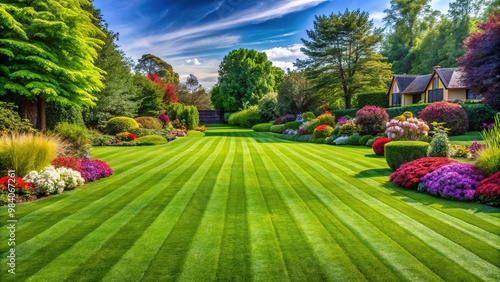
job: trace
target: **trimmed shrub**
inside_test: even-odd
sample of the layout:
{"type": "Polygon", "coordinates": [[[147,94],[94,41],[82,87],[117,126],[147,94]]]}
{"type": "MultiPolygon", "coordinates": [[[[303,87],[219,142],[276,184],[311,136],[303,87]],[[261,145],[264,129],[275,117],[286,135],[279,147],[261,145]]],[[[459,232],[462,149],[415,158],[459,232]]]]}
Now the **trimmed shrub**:
{"type": "Polygon", "coordinates": [[[252,130],[256,132],[269,132],[272,125],[271,123],[259,123],[261,124],[257,124],[252,127],[252,130]]]}
{"type": "Polygon", "coordinates": [[[14,134],[5,135],[0,137],[0,162],[1,170],[6,170],[10,169],[15,170],[17,175],[23,176],[33,170],[40,170],[44,168],[66,148],[62,140],[55,136],[36,135],[31,133],[12,133],[14,134]]]}
{"type": "Polygon", "coordinates": [[[108,135],[115,135],[118,133],[128,131],[131,129],[140,127],[139,126],[139,125],[135,119],[128,117],[115,117],[110,119],[106,125],[106,129],[105,130],[108,135]]]}
{"type": "Polygon", "coordinates": [[[328,137],[332,134],[333,130],[333,128],[329,125],[325,124],[321,124],[315,128],[313,134],[314,138],[324,138],[328,137]]]}
{"type": "Polygon", "coordinates": [[[362,108],[366,106],[375,106],[383,108],[387,108],[389,105],[389,98],[386,92],[385,91],[383,92],[361,93],[356,95],[358,99],[358,108],[362,108]]]}
{"type": "Polygon", "coordinates": [[[139,125],[140,128],[153,129],[158,130],[162,129],[163,125],[161,121],[157,118],[155,117],[148,116],[144,117],[136,117],[135,119],[139,125]]]}
{"type": "Polygon", "coordinates": [[[360,128],[360,134],[367,134],[376,135],[385,131],[386,127],[386,123],[389,121],[389,117],[385,109],[375,106],[365,106],[359,110],[356,114],[356,123],[360,128]]]}
{"type": "Polygon", "coordinates": [[[133,134],[137,137],[140,137],[148,135],[160,135],[157,133],[162,132],[153,129],[141,128],[140,127],[138,128],[130,129],[129,132],[133,134]]]}
{"type": "Polygon", "coordinates": [[[366,143],[365,145],[368,147],[373,147],[374,142],[379,139],[381,138],[371,138],[373,139],[369,139],[366,143]]]}
{"type": "Polygon", "coordinates": [[[261,123],[261,118],[258,112],[258,110],[256,106],[252,106],[247,109],[234,113],[230,116],[228,122],[230,125],[234,125],[239,126],[246,128],[252,128],[256,123],[257,125],[260,121],[261,123]]]}
{"type": "Polygon", "coordinates": [[[350,137],[348,136],[341,136],[337,138],[333,143],[333,144],[338,145],[346,145],[347,141],[347,139],[350,137]]]}
{"type": "Polygon", "coordinates": [[[293,129],[295,130],[299,128],[302,124],[302,122],[292,121],[294,122],[288,122],[283,125],[285,125],[285,129],[293,129]]]}
{"type": "Polygon", "coordinates": [[[360,146],[359,145],[361,137],[360,135],[356,133],[348,137],[348,139],[346,141],[346,145],[360,146]]]}
{"type": "Polygon", "coordinates": [[[120,141],[132,141],[136,139],[136,137],[133,133],[127,132],[122,132],[115,135],[116,139],[120,141]]]}
{"type": "Polygon", "coordinates": [[[481,104],[465,104],[461,106],[463,107],[467,115],[469,122],[469,131],[481,131],[483,127],[483,122],[488,124],[494,122],[494,118],[497,112],[494,109],[487,105],[481,104]]]}
{"type": "Polygon", "coordinates": [[[417,116],[419,112],[423,110],[428,104],[413,104],[415,105],[411,105],[400,107],[395,107],[387,108],[386,111],[391,119],[401,115],[405,112],[410,112],[415,116],[417,116]]]}
{"type": "Polygon", "coordinates": [[[359,128],[355,123],[351,121],[346,123],[341,126],[338,134],[344,136],[349,136],[354,134],[355,133],[359,133],[360,129],[359,128]]]}
{"type": "Polygon", "coordinates": [[[329,112],[324,112],[324,113],[320,115],[316,118],[317,122],[319,125],[324,124],[334,127],[336,126],[335,117],[329,112]]]}
{"type": "Polygon", "coordinates": [[[500,172],[496,172],[496,173],[484,179],[479,183],[477,187],[474,195],[475,199],[481,203],[491,206],[496,207],[500,207],[500,172]]]}
{"type": "Polygon", "coordinates": [[[138,145],[155,145],[166,144],[167,142],[167,141],[164,137],[157,135],[149,135],[141,137],[140,137],[134,140],[134,144],[135,143],[138,145]]]}
{"type": "Polygon", "coordinates": [[[74,156],[78,158],[82,158],[90,153],[89,151],[90,149],[89,145],[90,141],[90,136],[86,127],[75,124],[72,124],[65,122],[59,124],[54,128],[54,132],[64,141],[68,143],[68,155],[74,156]]]}
{"type": "Polygon", "coordinates": [[[429,156],[432,157],[449,157],[451,144],[448,138],[447,131],[441,124],[433,123],[434,131],[433,130],[434,135],[430,144],[429,156]]]}
{"type": "Polygon", "coordinates": [[[429,105],[420,112],[419,115],[420,118],[425,121],[429,124],[433,122],[439,122],[437,123],[445,122],[444,126],[450,129],[449,134],[452,135],[460,135],[466,132],[469,128],[469,123],[467,115],[464,109],[460,105],[447,102],[435,102],[429,105]]]}
{"type": "Polygon", "coordinates": [[[450,159],[442,157],[425,157],[415,160],[411,161],[400,166],[396,171],[392,173],[390,177],[390,181],[403,188],[416,190],[420,182],[422,177],[429,173],[434,171],[439,168],[450,163],[456,162],[450,159]]]}
{"type": "Polygon", "coordinates": [[[279,124],[277,125],[273,125],[270,127],[270,131],[276,133],[280,134],[285,130],[285,126],[283,124],[279,124]]]}
{"type": "Polygon", "coordinates": [[[190,105],[185,105],[181,103],[171,103],[167,108],[166,113],[171,121],[178,120],[188,129],[193,129],[199,126],[199,113],[196,106],[190,105]]]}
{"type": "Polygon", "coordinates": [[[306,112],[302,114],[302,118],[304,122],[309,121],[310,121],[316,118],[316,115],[312,112],[306,112]]]}
{"type": "Polygon", "coordinates": [[[263,120],[269,121],[275,119],[279,114],[278,106],[277,93],[272,92],[264,95],[260,100],[258,104],[258,111],[263,120]]]}
{"type": "Polygon", "coordinates": [[[374,136],[370,135],[363,135],[359,140],[359,145],[365,146],[368,141],[369,140],[374,138],[374,136]]]}
{"type": "Polygon", "coordinates": [[[487,175],[491,175],[499,171],[500,171],[500,148],[498,147],[487,147],[479,151],[477,155],[476,166],[480,169],[487,175]]]}
{"type": "Polygon", "coordinates": [[[395,170],[404,164],[417,159],[422,158],[427,156],[429,148],[429,143],[418,141],[393,141],[386,144],[384,148],[386,160],[389,166],[393,170],[395,170]]]}
{"type": "Polygon", "coordinates": [[[443,166],[436,170],[422,177],[421,182],[418,186],[418,191],[421,192],[448,199],[463,201],[470,201],[474,199],[475,190],[477,186],[484,177],[481,171],[475,168],[473,164],[466,164],[455,162],[443,166]]]}
{"type": "Polygon", "coordinates": [[[339,135],[340,131],[340,127],[342,127],[338,125],[334,127],[334,132],[333,130],[332,134],[337,135],[339,135]]]}
{"type": "Polygon", "coordinates": [[[384,156],[384,145],[392,141],[389,138],[385,137],[375,140],[372,146],[372,148],[375,154],[380,156],[384,156]]]}

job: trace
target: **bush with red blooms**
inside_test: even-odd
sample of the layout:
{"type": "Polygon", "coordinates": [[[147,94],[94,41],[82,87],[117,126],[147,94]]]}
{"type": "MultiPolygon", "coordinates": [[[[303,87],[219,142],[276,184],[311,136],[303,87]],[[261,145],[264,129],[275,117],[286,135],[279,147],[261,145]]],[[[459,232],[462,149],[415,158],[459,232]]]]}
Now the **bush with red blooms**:
{"type": "Polygon", "coordinates": [[[374,106],[366,106],[357,111],[356,116],[356,123],[360,128],[360,135],[376,135],[385,131],[386,127],[386,123],[389,121],[389,116],[385,109],[380,107],[374,106]]]}
{"type": "Polygon", "coordinates": [[[373,143],[372,148],[375,154],[382,156],[384,156],[384,146],[385,144],[390,142],[391,141],[388,137],[385,137],[378,139],[373,143]]]}
{"type": "Polygon", "coordinates": [[[0,194],[8,194],[10,193],[9,189],[9,185],[15,189],[14,194],[21,196],[26,196],[34,195],[36,194],[35,189],[35,188],[32,182],[26,182],[20,177],[16,177],[12,178],[8,176],[3,176],[5,177],[0,178],[0,194]]]}
{"type": "Polygon", "coordinates": [[[443,157],[423,157],[425,158],[420,158],[402,165],[394,172],[390,175],[390,181],[401,187],[408,189],[412,189],[416,190],[420,181],[421,177],[443,166],[456,161],[443,157]]]}
{"type": "Polygon", "coordinates": [[[72,169],[76,171],[81,171],[81,160],[71,157],[59,157],[51,161],[51,166],[52,164],[55,168],[64,167],[72,169]]]}
{"type": "Polygon", "coordinates": [[[492,206],[496,207],[500,207],[500,172],[496,172],[496,173],[486,178],[479,183],[476,189],[475,194],[475,199],[481,203],[492,206]]]}
{"type": "Polygon", "coordinates": [[[334,128],[329,125],[325,124],[320,124],[322,125],[318,125],[314,130],[313,134],[314,138],[324,138],[329,137],[332,133],[334,128]]]}
{"type": "Polygon", "coordinates": [[[431,104],[426,107],[419,113],[419,117],[423,120],[430,124],[433,122],[445,122],[444,127],[450,129],[449,134],[452,135],[460,135],[466,132],[469,127],[469,123],[467,114],[465,110],[460,105],[443,101],[441,102],[435,102],[431,104]]]}
{"type": "Polygon", "coordinates": [[[168,115],[165,113],[163,113],[159,115],[158,119],[161,121],[164,126],[169,124],[170,123],[170,119],[168,115]]]}

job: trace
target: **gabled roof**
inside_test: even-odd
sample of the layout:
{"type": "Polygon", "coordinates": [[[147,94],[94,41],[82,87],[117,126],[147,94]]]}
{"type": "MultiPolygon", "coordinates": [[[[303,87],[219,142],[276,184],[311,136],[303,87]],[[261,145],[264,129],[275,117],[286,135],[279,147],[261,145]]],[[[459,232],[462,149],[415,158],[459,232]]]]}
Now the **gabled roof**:
{"type": "Polygon", "coordinates": [[[394,78],[400,90],[401,91],[405,90],[418,76],[419,75],[394,75],[394,78]]]}
{"type": "Polygon", "coordinates": [[[424,75],[418,76],[412,81],[408,87],[401,92],[404,94],[416,94],[423,93],[426,89],[428,84],[431,79],[433,74],[427,74],[429,75],[424,75]]]}
{"type": "Polygon", "coordinates": [[[461,68],[439,68],[435,70],[435,71],[443,83],[445,88],[450,89],[457,89],[466,88],[466,86],[463,82],[461,77],[465,74],[461,68]]]}

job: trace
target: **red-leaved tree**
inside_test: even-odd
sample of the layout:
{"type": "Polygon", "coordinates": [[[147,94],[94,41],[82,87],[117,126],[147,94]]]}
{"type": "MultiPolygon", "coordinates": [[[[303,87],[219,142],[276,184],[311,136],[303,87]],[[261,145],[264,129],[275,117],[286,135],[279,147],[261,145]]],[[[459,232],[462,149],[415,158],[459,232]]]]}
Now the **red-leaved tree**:
{"type": "Polygon", "coordinates": [[[156,74],[148,74],[146,77],[157,85],[159,89],[161,89],[164,93],[163,101],[165,105],[172,103],[178,102],[178,98],[175,93],[175,88],[176,90],[175,84],[171,83],[167,83],[156,74]]]}
{"type": "Polygon", "coordinates": [[[483,94],[486,103],[500,111],[500,54],[498,50],[500,50],[500,12],[495,10],[494,14],[490,15],[488,21],[477,25],[480,31],[472,33],[468,39],[464,42],[464,46],[466,53],[462,57],[458,59],[464,69],[465,73],[464,81],[470,90],[478,94],[483,94]]]}

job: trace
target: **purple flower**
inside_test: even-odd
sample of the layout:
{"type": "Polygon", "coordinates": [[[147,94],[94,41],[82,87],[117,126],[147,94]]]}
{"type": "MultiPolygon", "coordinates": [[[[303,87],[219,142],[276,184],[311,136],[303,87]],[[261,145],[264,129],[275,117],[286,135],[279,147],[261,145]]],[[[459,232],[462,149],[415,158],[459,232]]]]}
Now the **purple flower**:
{"type": "Polygon", "coordinates": [[[85,182],[89,182],[97,180],[106,177],[110,176],[113,172],[109,165],[103,161],[99,160],[87,160],[83,159],[81,163],[81,170],[80,172],[82,176],[85,180],[85,182]]]}

